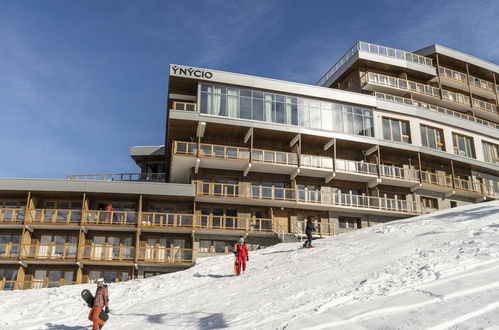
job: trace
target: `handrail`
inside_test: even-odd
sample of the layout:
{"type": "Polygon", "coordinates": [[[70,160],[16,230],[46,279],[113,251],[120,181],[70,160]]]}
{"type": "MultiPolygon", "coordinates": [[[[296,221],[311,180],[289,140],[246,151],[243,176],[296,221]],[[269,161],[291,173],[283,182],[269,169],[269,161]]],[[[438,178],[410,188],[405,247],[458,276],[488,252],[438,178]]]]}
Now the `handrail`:
{"type": "MultiPolygon", "coordinates": [[[[330,223],[314,222],[314,227],[315,225],[316,229],[314,232],[318,235],[323,236],[330,236],[334,234],[332,228],[333,224],[330,223]]],[[[306,228],[307,220],[295,220],[292,222],[296,225],[295,229],[298,230],[299,235],[304,235],[302,234],[306,231],[304,229],[306,228]]]]}
{"type": "Polygon", "coordinates": [[[461,112],[456,111],[446,108],[407,98],[378,92],[375,92],[376,97],[385,101],[397,103],[404,104],[417,107],[426,109],[436,111],[443,114],[467,120],[496,129],[499,129],[499,124],[494,123],[487,120],[471,116],[461,112]]]}
{"type": "Polygon", "coordinates": [[[22,249],[21,258],[44,259],[76,259],[77,255],[77,244],[39,244],[23,244],[22,249]]]}
{"type": "Polygon", "coordinates": [[[0,223],[23,223],[25,218],[26,210],[25,208],[0,208],[0,223]]]}
{"type": "Polygon", "coordinates": [[[82,209],[29,209],[29,215],[28,222],[34,223],[45,224],[79,224],[81,219],[82,213],[82,209]]]}
{"type": "Polygon", "coordinates": [[[431,67],[433,67],[432,59],[430,58],[402,50],[396,49],[394,48],[377,45],[370,43],[359,41],[354,44],[346,53],[346,54],[339,59],[319,80],[315,85],[324,86],[325,82],[347,62],[353,55],[359,51],[367,52],[375,54],[389,57],[396,58],[412,62],[431,67]]]}
{"type": "Polygon", "coordinates": [[[444,66],[439,66],[439,73],[447,78],[457,81],[462,82],[467,84],[469,82],[470,85],[490,91],[495,92],[494,83],[482,79],[475,76],[469,75],[465,73],[448,68],[444,66]]]}
{"type": "Polygon", "coordinates": [[[372,196],[344,194],[342,193],[317,191],[302,189],[271,187],[246,183],[232,184],[195,181],[196,185],[196,195],[201,196],[247,199],[265,199],[277,201],[288,201],[296,203],[315,204],[319,204],[329,206],[343,206],[361,208],[379,209],[407,213],[420,213],[421,208],[417,208],[417,202],[398,199],[394,199],[372,196]]]}
{"type": "Polygon", "coordinates": [[[3,243],[1,244],[0,245],[0,258],[7,259],[12,258],[16,258],[20,256],[20,244],[8,243],[3,243]]]}
{"type": "MultiPolygon", "coordinates": [[[[366,72],[361,77],[361,83],[364,85],[368,83],[393,87],[398,89],[410,91],[431,96],[436,98],[440,98],[439,88],[405,79],[372,72],[366,72]]],[[[491,113],[497,113],[497,105],[467,96],[463,94],[454,92],[442,88],[442,99],[448,100],[452,102],[462,104],[471,107],[471,103],[475,107],[491,113]]]]}
{"type": "Polygon", "coordinates": [[[98,245],[94,244],[92,245],[86,245],[81,247],[81,253],[80,255],[82,259],[85,259],[99,261],[130,261],[134,260],[135,254],[135,246],[113,246],[108,244],[98,245]]]}
{"type": "Polygon", "coordinates": [[[167,263],[171,264],[180,263],[188,263],[190,264],[194,262],[193,257],[194,253],[194,249],[180,248],[152,247],[139,247],[138,261],[144,263],[167,263]]]}
{"type": "Polygon", "coordinates": [[[86,210],[86,215],[84,221],[85,224],[96,225],[111,225],[132,226],[136,226],[138,222],[138,218],[139,212],[135,211],[116,211],[94,210],[86,210]]]}
{"type": "Polygon", "coordinates": [[[165,177],[166,177],[164,173],[112,173],[105,174],[96,174],[74,175],[66,175],[67,180],[76,180],[99,181],[135,181],[160,182],[164,181],[165,177]]]}

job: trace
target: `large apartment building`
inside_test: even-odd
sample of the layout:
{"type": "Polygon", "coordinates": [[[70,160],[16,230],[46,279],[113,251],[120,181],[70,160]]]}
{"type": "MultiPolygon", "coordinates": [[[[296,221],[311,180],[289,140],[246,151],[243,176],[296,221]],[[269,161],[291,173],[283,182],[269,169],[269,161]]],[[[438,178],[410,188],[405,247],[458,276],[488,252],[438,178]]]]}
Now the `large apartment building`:
{"type": "Polygon", "coordinates": [[[310,85],[180,65],[170,65],[166,140],[161,146],[131,147],[131,154],[141,173],[70,175],[65,179],[0,179],[0,290],[48,287],[87,282],[102,277],[111,282],[146,277],[190,267],[198,257],[218,253],[230,253],[239,237],[245,235],[252,249],[302,237],[305,218],[313,216],[317,225],[316,237],[323,237],[379,223],[496,198],[499,185],[499,141],[498,86],[499,66],[466,54],[437,45],[411,52],[361,42],[357,42],[315,85],[310,85]]]}

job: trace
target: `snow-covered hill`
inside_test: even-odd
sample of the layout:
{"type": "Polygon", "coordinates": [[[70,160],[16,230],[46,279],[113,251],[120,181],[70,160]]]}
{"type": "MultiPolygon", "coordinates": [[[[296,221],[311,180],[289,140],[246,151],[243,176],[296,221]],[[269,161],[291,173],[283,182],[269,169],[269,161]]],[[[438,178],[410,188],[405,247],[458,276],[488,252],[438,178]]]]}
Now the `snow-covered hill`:
{"type": "MultiPolygon", "coordinates": [[[[251,253],[247,272],[239,277],[233,276],[233,256],[225,256],[202,259],[192,269],[143,280],[136,280],[110,285],[110,318],[105,329],[212,329],[221,328],[244,329],[412,329],[481,328],[498,329],[499,319],[499,200],[440,212],[429,215],[394,222],[316,241],[317,249],[299,249],[300,243],[281,244],[251,253]]],[[[80,291],[84,288],[94,289],[94,285],[80,285],[60,288],[6,292],[0,292],[0,329],[88,329],[90,323],[86,320],[89,309],[81,304],[80,291]]]]}

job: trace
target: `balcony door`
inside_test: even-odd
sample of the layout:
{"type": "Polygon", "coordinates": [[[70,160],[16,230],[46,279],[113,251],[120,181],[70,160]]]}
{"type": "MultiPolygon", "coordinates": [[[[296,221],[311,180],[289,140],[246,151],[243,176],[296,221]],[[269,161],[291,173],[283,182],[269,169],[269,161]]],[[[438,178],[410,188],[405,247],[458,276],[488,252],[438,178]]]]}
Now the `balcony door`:
{"type": "Polygon", "coordinates": [[[146,242],[146,248],[145,259],[148,260],[158,262],[166,262],[170,260],[170,255],[169,251],[171,244],[170,239],[162,238],[149,238],[146,242]]]}
{"type": "Polygon", "coordinates": [[[39,244],[37,252],[36,257],[41,258],[59,259],[64,258],[75,258],[77,253],[77,236],[55,235],[41,235],[39,244]]]}

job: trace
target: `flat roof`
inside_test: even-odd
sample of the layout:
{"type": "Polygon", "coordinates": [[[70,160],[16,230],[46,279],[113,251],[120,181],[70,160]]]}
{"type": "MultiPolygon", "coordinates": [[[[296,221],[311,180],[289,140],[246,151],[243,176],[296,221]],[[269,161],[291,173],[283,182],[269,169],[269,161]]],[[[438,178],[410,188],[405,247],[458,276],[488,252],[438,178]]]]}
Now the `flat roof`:
{"type": "Polygon", "coordinates": [[[495,64],[472,55],[437,44],[434,44],[418,50],[412,52],[421,55],[426,56],[437,53],[477,66],[494,72],[499,74],[499,66],[495,64]]]}
{"type": "Polygon", "coordinates": [[[81,180],[49,179],[15,178],[0,178],[0,191],[34,191],[57,192],[90,192],[101,193],[132,194],[155,195],[166,196],[189,197],[195,198],[195,185],[191,184],[164,183],[150,182],[113,181],[81,180]]]}

